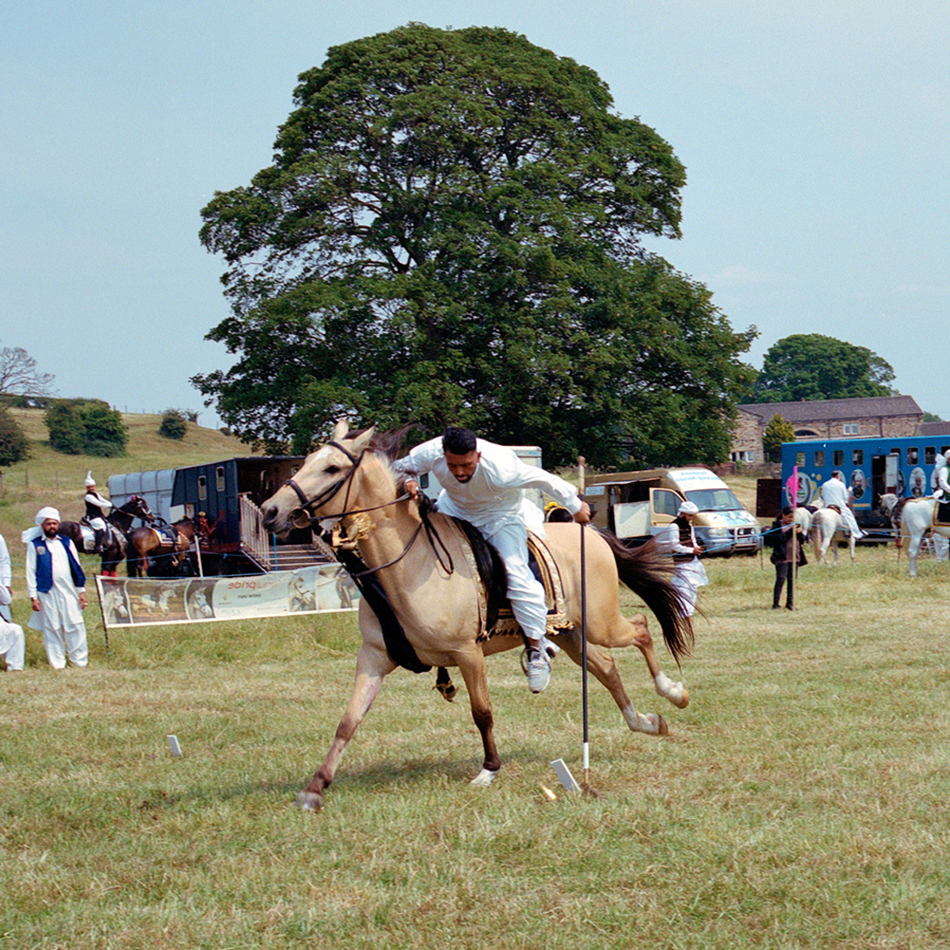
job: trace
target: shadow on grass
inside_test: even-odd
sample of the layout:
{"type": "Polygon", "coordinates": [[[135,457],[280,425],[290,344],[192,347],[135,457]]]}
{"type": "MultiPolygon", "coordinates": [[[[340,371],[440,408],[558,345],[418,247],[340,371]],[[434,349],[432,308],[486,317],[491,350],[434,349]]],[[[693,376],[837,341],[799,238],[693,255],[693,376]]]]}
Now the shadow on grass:
{"type": "MultiPolygon", "coordinates": [[[[480,758],[471,756],[420,757],[404,760],[386,759],[366,766],[349,769],[342,765],[332,785],[332,792],[343,791],[354,793],[413,789],[444,782],[466,785],[477,775],[481,767],[480,758]]],[[[219,802],[252,798],[261,794],[285,796],[292,800],[309,782],[320,762],[314,762],[313,771],[302,770],[294,779],[276,781],[264,779],[242,783],[228,787],[199,786],[181,793],[151,792],[138,806],[141,811],[154,811],[205,802],[219,802]]],[[[509,750],[502,760],[502,775],[507,764],[515,771],[540,766],[547,767],[550,759],[533,748],[521,747],[509,750]]]]}

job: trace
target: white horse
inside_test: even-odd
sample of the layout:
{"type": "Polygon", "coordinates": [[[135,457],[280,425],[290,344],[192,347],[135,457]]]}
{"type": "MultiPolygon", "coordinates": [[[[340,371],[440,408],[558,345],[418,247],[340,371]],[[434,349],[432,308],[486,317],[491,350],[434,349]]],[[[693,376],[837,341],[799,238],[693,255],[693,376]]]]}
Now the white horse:
{"type": "Polygon", "coordinates": [[[835,540],[833,564],[837,564],[838,558],[838,551],[837,542],[847,540],[849,544],[850,556],[852,564],[855,560],[855,549],[856,539],[848,530],[848,526],[842,515],[835,508],[821,508],[812,515],[811,528],[811,535],[816,563],[828,563],[827,552],[830,544],[835,540]]]}
{"type": "Polygon", "coordinates": [[[801,526],[802,532],[801,536],[803,540],[808,540],[811,530],[813,518],[812,512],[806,507],[799,506],[795,508],[793,516],[793,521],[801,526]]]}
{"type": "Polygon", "coordinates": [[[899,548],[903,546],[905,537],[910,539],[907,548],[910,576],[917,577],[917,559],[922,542],[928,531],[933,530],[934,550],[938,561],[946,560],[948,549],[947,540],[950,536],[950,527],[943,525],[934,525],[933,520],[936,501],[932,496],[916,499],[907,499],[902,508],[900,515],[900,525],[897,543],[899,548]]]}

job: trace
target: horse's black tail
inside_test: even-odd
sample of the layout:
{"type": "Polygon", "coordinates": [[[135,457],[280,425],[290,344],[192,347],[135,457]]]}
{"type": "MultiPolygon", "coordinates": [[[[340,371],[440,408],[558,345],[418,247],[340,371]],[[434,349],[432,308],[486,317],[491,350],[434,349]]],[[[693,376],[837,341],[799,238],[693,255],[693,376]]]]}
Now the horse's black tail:
{"type": "Polygon", "coordinates": [[[690,617],[684,615],[681,598],[672,584],[674,565],[671,557],[660,553],[654,540],[633,548],[627,546],[611,532],[597,529],[599,535],[605,540],[614,556],[620,580],[645,602],[660,624],[665,643],[679,666],[681,657],[690,656],[695,637],[690,617]]]}

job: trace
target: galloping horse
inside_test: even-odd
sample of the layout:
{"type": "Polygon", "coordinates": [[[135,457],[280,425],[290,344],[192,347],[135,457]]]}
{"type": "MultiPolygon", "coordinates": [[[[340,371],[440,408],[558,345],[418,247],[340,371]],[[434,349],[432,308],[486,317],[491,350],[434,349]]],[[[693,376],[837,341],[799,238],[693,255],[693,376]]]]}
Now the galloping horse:
{"type": "MultiPolygon", "coordinates": [[[[339,422],[332,440],[310,455],[295,476],[262,505],[265,527],[279,536],[314,520],[340,519],[350,536],[356,531],[360,556],[381,586],[421,666],[458,667],[468,690],[473,719],[481,735],[484,756],[481,770],[471,785],[489,786],[502,766],[493,736],[493,721],[484,657],[523,645],[519,633],[493,635],[486,627],[484,593],[465,533],[457,521],[436,513],[423,520],[417,505],[398,493],[397,480],[389,464],[399,449],[401,433],[375,434],[374,428],[348,435],[346,422],[339,422]]],[[[671,583],[672,564],[650,545],[630,550],[612,535],[565,523],[546,524],[546,544],[556,561],[565,597],[564,611],[571,626],[560,631],[556,642],[574,662],[581,662],[581,531],[585,532],[587,661],[590,671],[609,690],[631,730],[658,736],[669,732],[661,715],[637,713],[627,695],[612,656],[601,649],[635,645],[642,652],[659,694],[681,709],[689,703],[687,690],[660,671],[645,617],[626,618],[619,613],[618,576],[642,598],[659,620],[666,644],[676,660],[688,654],[694,634],[671,583]]],[[[319,811],[347,745],[378,694],[383,678],[398,667],[387,651],[383,626],[364,596],[358,605],[362,641],[357,658],[355,687],[327,755],[308,786],[296,796],[302,810],[319,811]]]]}
{"type": "MultiPolygon", "coordinates": [[[[126,555],[129,530],[134,519],[139,518],[150,523],[156,520],[146,501],[138,495],[133,495],[125,504],[112,510],[106,519],[110,529],[101,552],[101,571],[104,576],[115,576],[116,569],[126,555]]],[[[60,523],[59,534],[70,537],[79,552],[90,553],[94,550],[94,533],[91,528],[76,522],[65,521],[60,523]]]]}
{"type": "MultiPolygon", "coordinates": [[[[856,537],[848,532],[848,525],[838,510],[830,508],[820,508],[812,515],[811,526],[811,536],[816,562],[828,564],[827,550],[832,541],[848,540],[851,562],[855,562],[855,551],[856,537]]],[[[838,549],[836,544],[834,548],[834,565],[838,560],[838,549]]]]}
{"type": "Polygon", "coordinates": [[[128,577],[146,577],[151,565],[150,557],[154,560],[162,559],[160,574],[177,574],[195,538],[195,524],[189,517],[175,522],[162,529],[153,526],[137,528],[129,536],[128,577]],[[171,529],[172,538],[168,537],[163,531],[171,529]]]}

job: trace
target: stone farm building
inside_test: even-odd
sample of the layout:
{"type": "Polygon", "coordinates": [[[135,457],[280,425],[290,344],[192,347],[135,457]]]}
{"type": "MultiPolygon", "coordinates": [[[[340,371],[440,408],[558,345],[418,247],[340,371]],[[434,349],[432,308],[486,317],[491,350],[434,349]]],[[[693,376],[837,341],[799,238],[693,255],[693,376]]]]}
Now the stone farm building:
{"type": "Polygon", "coordinates": [[[911,396],[896,396],[739,405],[730,458],[734,461],[756,464],[764,463],[763,438],[768,423],[777,414],[794,426],[796,440],[855,438],[879,436],[904,437],[922,434],[923,412],[911,396]]]}

